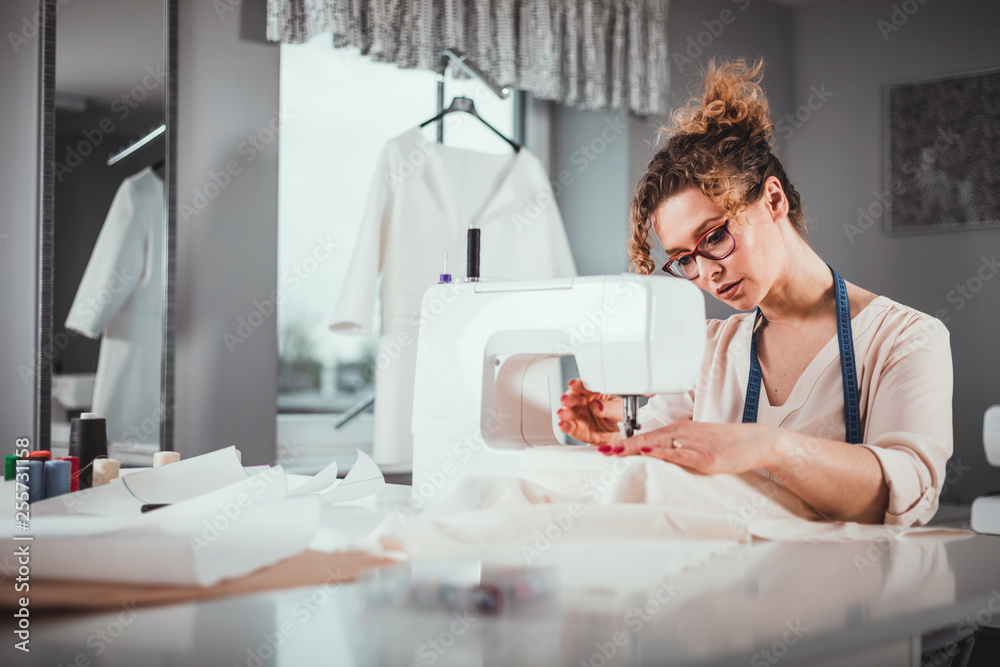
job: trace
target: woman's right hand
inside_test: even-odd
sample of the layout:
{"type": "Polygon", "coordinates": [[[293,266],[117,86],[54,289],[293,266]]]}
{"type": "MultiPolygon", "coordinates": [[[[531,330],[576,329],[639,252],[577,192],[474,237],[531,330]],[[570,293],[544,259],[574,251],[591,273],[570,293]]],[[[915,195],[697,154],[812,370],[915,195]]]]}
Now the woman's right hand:
{"type": "Polygon", "coordinates": [[[586,389],[581,379],[573,379],[569,383],[567,392],[561,398],[562,408],[556,413],[560,420],[559,425],[561,431],[582,442],[597,445],[606,444],[620,437],[618,425],[624,418],[624,408],[623,401],[619,396],[596,393],[586,389]]]}

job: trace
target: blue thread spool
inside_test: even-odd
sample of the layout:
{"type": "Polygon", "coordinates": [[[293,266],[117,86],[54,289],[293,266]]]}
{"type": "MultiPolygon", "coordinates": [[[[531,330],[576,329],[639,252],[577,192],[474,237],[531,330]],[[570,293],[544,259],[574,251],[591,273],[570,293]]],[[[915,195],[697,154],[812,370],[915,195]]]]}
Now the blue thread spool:
{"type": "Polygon", "coordinates": [[[18,467],[22,470],[27,467],[29,476],[27,485],[29,494],[29,502],[36,502],[44,499],[44,462],[39,460],[22,461],[18,467]]]}
{"type": "Polygon", "coordinates": [[[44,496],[46,499],[55,497],[70,492],[71,462],[67,461],[56,460],[44,462],[44,496]]]}

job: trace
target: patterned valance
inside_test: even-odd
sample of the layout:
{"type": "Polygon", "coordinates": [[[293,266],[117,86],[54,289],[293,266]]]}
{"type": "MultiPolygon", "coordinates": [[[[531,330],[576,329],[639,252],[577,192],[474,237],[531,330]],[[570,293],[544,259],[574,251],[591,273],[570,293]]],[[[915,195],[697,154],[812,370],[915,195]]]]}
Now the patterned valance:
{"type": "Polygon", "coordinates": [[[379,62],[392,62],[403,68],[438,69],[443,48],[462,51],[502,85],[528,91],[537,97],[588,110],[616,110],[642,115],[667,113],[669,78],[666,27],[668,0],[268,0],[267,37],[273,42],[302,43],[319,34],[332,33],[334,47],[354,47],[379,62]]]}

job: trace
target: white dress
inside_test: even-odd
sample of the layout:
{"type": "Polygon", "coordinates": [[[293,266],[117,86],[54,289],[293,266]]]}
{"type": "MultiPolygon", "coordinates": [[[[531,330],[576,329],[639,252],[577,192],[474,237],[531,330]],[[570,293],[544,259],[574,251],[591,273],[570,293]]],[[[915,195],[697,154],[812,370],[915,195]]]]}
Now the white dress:
{"type": "Polygon", "coordinates": [[[159,438],[161,341],[162,337],[162,245],[164,214],[164,190],[162,181],[148,168],[124,180],[114,198],[64,325],[90,338],[96,338],[103,333],[95,382],[92,411],[107,419],[108,441],[130,443],[157,443],[159,438]]]}
{"type": "Polygon", "coordinates": [[[405,470],[412,466],[412,403],[421,303],[425,290],[437,282],[447,251],[450,270],[456,281],[465,277],[466,231],[471,225],[481,228],[481,274],[483,279],[528,280],[576,276],[576,270],[563,225],[545,169],[534,155],[522,148],[517,154],[494,155],[440,145],[425,138],[419,126],[388,142],[380,156],[350,267],[330,327],[338,332],[370,333],[377,277],[381,272],[381,332],[375,365],[376,381],[374,460],[386,469],[405,470]]]}

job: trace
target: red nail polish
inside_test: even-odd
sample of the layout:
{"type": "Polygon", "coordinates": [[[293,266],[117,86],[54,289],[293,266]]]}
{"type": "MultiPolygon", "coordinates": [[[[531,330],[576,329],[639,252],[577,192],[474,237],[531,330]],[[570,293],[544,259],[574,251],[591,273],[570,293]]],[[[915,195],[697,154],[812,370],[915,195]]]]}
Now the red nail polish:
{"type": "Polygon", "coordinates": [[[613,450],[614,453],[620,453],[624,451],[624,447],[622,446],[615,446],[613,450]]]}
{"type": "Polygon", "coordinates": [[[603,411],[604,407],[603,404],[599,399],[596,403],[597,408],[599,411],[603,411]]]}
{"type": "Polygon", "coordinates": [[[611,451],[611,447],[607,445],[602,445],[598,447],[598,451],[603,452],[609,452],[611,451]]]}
{"type": "Polygon", "coordinates": [[[640,450],[643,453],[649,453],[652,451],[650,447],[641,447],[640,450]]]}

